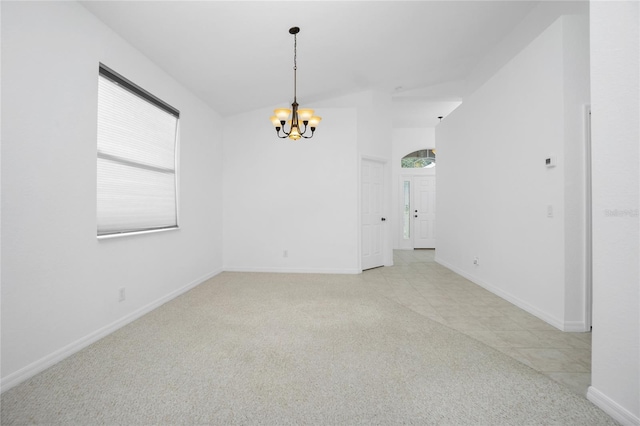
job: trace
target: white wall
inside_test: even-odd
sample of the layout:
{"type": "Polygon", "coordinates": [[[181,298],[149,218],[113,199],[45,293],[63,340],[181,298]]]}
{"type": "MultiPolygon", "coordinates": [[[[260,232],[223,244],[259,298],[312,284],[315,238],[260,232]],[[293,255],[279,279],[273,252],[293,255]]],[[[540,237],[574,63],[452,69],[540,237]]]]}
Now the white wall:
{"type": "Polygon", "coordinates": [[[531,11],[513,30],[510,34],[493,47],[489,53],[479,61],[465,81],[467,93],[472,93],[480,87],[504,66],[559,17],[565,15],[583,15],[588,13],[589,1],[585,0],[557,1],[540,1],[531,11]]]}
{"type": "Polygon", "coordinates": [[[397,173],[401,170],[400,161],[405,155],[418,150],[427,148],[431,149],[435,148],[435,128],[394,128],[392,132],[392,139],[393,143],[392,148],[392,160],[394,164],[394,169],[397,173]]]}
{"type": "Polygon", "coordinates": [[[586,329],[584,291],[584,213],[574,217],[574,212],[584,211],[584,137],[580,121],[583,115],[582,105],[589,100],[588,67],[581,68],[588,60],[588,21],[586,16],[562,17],[551,25],[467,99],[436,128],[438,151],[438,202],[436,235],[438,243],[437,260],[447,266],[560,329],[577,331],[586,329]],[[545,157],[554,155],[557,159],[557,168],[545,168],[545,157]],[[548,205],[553,209],[553,217],[548,217],[548,205]],[[480,261],[478,266],[472,264],[476,255],[480,261]]]}
{"type": "Polygon", "coordinates": [[[639,205],[640,201],[640,152],[639,148],[640,130],[640,8],[637,1],[622,2],[591,2],[591,58],[593,185],[593,293],[592,384],[588,392],[588,397],[624,425],[640,425],[640,247],[639,205]]]}
{"type": "MultiPolygon", "coordinates": [[[[303,106],[313,108],[323,119],[314,137],[309,140],[278,139],[268,121],[273,112],[270,108],[253,111],[226,119],[224,135],[224,266],[226,270],[296,272],[360,273],[360,164],[363,157],[385,161],[385,176],[384,211],[389,218],[391,193],[391,132],[390,121],[383,116],[391,102],[390,95],[371,90],[342,96],[303,106]],[[243,134],[237,135],[236,128],[243,128],[243,134]]],[[[384,244],[385,264],[392,265],[391,225],[387,224],[384,244]]]]}
{"type": "Polygon", "coordinates": [[[564,126],[564,151],[560,154],[564,159],[564,205],[565,249],[564,266],[565,294],[564,315],[565,329],[571,331],[589,331],[591,325],[586,310],[587,272],[586,247],[587,226],[586,219],[586,177],[588,172],[586,164],[588,110],[590,101],[589,24],[588,15],[584,17],[568,16],[564,18],[563,46],[564,126]]]}
{"type": "MultiPolygon", "coordinates": [[[[371,90],[371,103],[369,108],[358,108],[358,127],[359,131],[358,142],[359,155],[361,160],[364,158],[375,159],[384,163],[383,213],[384,217],[392,219],[384,222],[382,247],[384,266],[393,266],[393,245],[392,240],[394,225],[392,214],[392,165],[391,161],[392,149],[392,122],[390,113],[392,105],[391,94],[381,90],[371,90]]],[[[358,179],[358,188],[360,188],[360,173],[358,179]]]]}
{"type": "Polygon", "coordinates": [[[5,390],[221,270],[222,266],[222,207],[221,121],[217,115],[75,2],[2,2],[2,359],[2,386],[5,390]],[[96,134],[98,65],[101,61],[181,111],[180,172],[180,230],[97,241],[96,236],[96,134]],[[118,302],[119,287],[126,287],[126,301],[118,302]]]}
{"type": "MultiPolygon", "coordinates": [[[[375,160],[384,163],[383,215],[388,219],[392,216],[392,166],[391,159],[392,123],[390,110],[392,106],[391,94],[381,90],[368,90],[349,94],[336,98],[328,99],[314,104],[320,108],[355,108],[357,117],[356,123],[357,133],[357,147],[358,165],[357,178],[358,200],[360,196],[360,167],[362,159],[375,160]]],[[[383,250],[384,266],[393,266],[393,257],[392,238],[394,226],[393,219],[384,222],[383,237],[383,250]]],[[[360,234],[359,224],[357,230],[360,234]]]]}
{"type": "Polygon", "coordinates": [[[436,173],[436,168],[424,169],[401,169],[401,159],[408,154],[423,149],[432,149],[436,148],[435,141],[435,128],[394,128],[392,132],[392,214],[393,231],[392,240],[394,249],[413,249],[413,241],[402,239],[403,233],[402,210],[403,197],[401,180],[403,176],[414,175],[432,175],[436,173]]]}
{"type": "Polygon", "coordinates": [[[224,270],[296,272],[357,273],[359,264],[358,253],[358,171],[356,110],[351,108],[316,108],[316,113],[324,118],[313,138],[308,140],[278,139],[268,119],[273,114],[270,109],[259,110],[229,118],[224,133],[224,247],[224,270]],[[244,129],[240,135],[235,130],[239,128],[244,129]]]}

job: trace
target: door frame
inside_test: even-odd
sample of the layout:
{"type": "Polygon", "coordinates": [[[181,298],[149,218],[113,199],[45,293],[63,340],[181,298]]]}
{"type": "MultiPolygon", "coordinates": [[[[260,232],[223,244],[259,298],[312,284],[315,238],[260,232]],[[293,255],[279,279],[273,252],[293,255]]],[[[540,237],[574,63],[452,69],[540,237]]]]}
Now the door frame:
{"type": "Polygon", "coordinates": [[[588,104],[583,106],[584,122],[585,163],[585,280],[584,299],[585,305],[584,318],[584,322],[585,331],[590,331],[592,328],[593,270],[592,225],[593,208],[592,201],[592,163],[591,118],[591,105],[588,104]]]}
{"type": "MultiPolygon", "coordinates": [[[[403,237],[403,210],[404,206],[403,201],[404,187],[404,183],[407,179],[411,184],[410,193],[410,204],[412,209],[415,202],[414,187],[414,178],[428,176],[437,176],[435,169],[427,169],[417,173],[401,173],[397,182],[398,188],[398,194],[397,199],[398,205],[396,206],[397,210],[398,223],[394,228],[397,233],[398,239],[397,245],[399,249],[407,250],[411,250],[415,249],[413,235],[413,221],[410,214],[410,220],[411,238],[406,241],[403,237]]],[[[402,169],[405,170],[421,170],[419,169],[402,169]]]]}

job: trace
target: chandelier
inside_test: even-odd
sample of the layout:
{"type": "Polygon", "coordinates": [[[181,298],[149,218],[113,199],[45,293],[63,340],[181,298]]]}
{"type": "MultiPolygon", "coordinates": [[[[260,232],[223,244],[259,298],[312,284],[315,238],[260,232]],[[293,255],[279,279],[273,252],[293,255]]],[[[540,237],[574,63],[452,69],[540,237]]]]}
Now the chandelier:
{"type": "Polygon", "coordinates": [[[312,137],[322,117],[314,116],[314,109],[300,109],[296,99],[297,47],[297,34],[301,29],[298,27],[291,27],[288,32],[294,36],[294,98],[291,109],[285,108],[279,108],[274,110],[275,115],[271,117],[271,121],[275,128],[279,138],[289,138],[293,140],[297,140],[301,138],[307,139],[312,137]],[[289,131],[286,131],[285,124],[289,124],[289,131]],[[306,133],[310,128],[311,134],[307,136],[306,133]],[[279,132],[282,130],[283,135],[279,132]]]}

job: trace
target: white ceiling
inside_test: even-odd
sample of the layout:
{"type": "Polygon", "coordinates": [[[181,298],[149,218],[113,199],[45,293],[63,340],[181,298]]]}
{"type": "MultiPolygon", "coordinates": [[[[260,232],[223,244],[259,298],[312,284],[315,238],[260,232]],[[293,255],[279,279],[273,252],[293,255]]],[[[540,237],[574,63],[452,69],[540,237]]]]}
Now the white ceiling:
{"type": "Polygon", "coordinates": [[[464,94],[464,80],[483,57],[520,22],[537,2],[526,1],[170,1],[87,1],[81,3],[107,25],[224,116],[264,107],[291,104],[293,95],[293,37],[288,31],[293,25],[301,28],[298,38],[298,102],[303,105],[344,94],[372,88],[387,91],[394,96],[394,127],[416,127],[416,118],[422,117],[429,122],[417,127],[431,127],[437,123],[437,116],[448,114],[464,94]]]}

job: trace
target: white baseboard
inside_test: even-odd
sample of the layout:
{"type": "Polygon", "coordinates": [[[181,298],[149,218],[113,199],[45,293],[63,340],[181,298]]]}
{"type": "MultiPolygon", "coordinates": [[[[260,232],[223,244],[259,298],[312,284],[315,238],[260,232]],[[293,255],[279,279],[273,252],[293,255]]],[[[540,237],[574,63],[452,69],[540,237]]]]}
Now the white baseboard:
{"type": "Polygon", "coordinates": [[[601,409],[622,425],[625,426],[640,426],[640,418],[621,406],[597,389],[590,385],[587,392],[587,396],[588,400],[601,409]]]}
{"type": "Polygon", "coordinates": [[[110,324],[103,327],[40,359],[7,376],[0,379],[0,387],[2,393],[21,383],[95,342],[139,318],[162,305],[188,291],[207,280],[219,274],[223,270],[218,270],[203,276],[180,288],[132,312],[110,324]]]}
{"type": "Polygon", "coordinates": [[[586,322],[584,321],[564,321],[564,327],[561,329],[566,332],[586,332],[590,331],[590,327],[587,327],[586,322]]]}
{"type": "Polygon", "coordinates": [[[542,311],[526,302],[496,287],[465,272],[436,256],[435,259],[436,262],[491,292],[544,321],[562,331],[579,331],[577,330],[567,330],[564,328],[568,325],[564,321],[559,319],[554,316],[542,311]]]}
{"type": "Polygon", "coordinates": [[[360,270],[351,268],[345,269],[333,269],[311,268],[302,268],[268,267],[225,267],[224,272],[253,272],[276,273],[298,273],[321,274],[359,274],[363,272],[360,270]]]}

